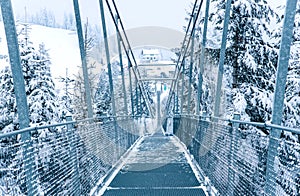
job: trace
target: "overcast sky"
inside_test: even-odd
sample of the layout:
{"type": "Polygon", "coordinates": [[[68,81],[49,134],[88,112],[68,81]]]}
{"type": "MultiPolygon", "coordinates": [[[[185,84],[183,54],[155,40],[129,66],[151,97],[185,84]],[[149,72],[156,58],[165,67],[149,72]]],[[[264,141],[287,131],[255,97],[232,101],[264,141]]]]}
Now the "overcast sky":
{"type": "MultiPolygon", "coordinates": [[[[124,24],[126,28],[131,28],[145,26],[160,26],[172,28],[178,30],[182,31],[182,26],[187,25],[184,19],[186,16],[186,11],[190,6],[192,0],[123,0],[115,0],[118,7],[124,24]]],[[[23,16],[25,12],[25,6],[29,13],[35,13],[41,9],[46,8],[54,12],[56,16],[56,21],[62,21],[63,19],[64,13],[71,13],[73,10],[73,0],[12,0],[13,8],[16,16],[23,16]]],[[[79,0],[81,11],[83,21],[88,17],[90,22],[95,23],[100,23],[99,4],[99,0],[79,0]]]]}

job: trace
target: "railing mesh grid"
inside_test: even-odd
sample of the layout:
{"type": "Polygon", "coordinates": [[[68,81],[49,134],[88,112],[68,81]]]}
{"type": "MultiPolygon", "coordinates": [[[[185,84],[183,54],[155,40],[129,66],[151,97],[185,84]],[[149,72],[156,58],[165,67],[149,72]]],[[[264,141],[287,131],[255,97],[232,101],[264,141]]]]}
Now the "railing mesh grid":
{"type": "Polygon", "coordinates": [[[0,195],[88,195],[97,183],[132,145],[140,136],[141,125],[138,125],[136,121],[131,119],[126,120],[108,121],[93,123],[88,122],[71,125],[67,125],[41,130],[31,131],[31,139],[23,142],[20,134],[0,139],[0,195]]]}
{"type": "Polygon", "coordinates": [[[175,133],[184,144],[185,144],[205,175],[221,195],[270,195],[265,192],[267,163],[269,152],[274,159],[274,167],[272,171],[273,176],[272,181],[276,182],[272,189],[276,195],[286,196],[291,195],[295,196],[300,195],[300,136],[287,131],[277,130],[282,132],[280,140],[271,138],[278,141],[279,145],[277,149],[268,149],[270,136],[263,133],[262,128],[250,125],[242,125],[238,128],[234,128],[231,123],[225,122],[211,122],[197,118],[187,117],[182,117],[178,118],[174,118],[174,123],[175,133]]]}

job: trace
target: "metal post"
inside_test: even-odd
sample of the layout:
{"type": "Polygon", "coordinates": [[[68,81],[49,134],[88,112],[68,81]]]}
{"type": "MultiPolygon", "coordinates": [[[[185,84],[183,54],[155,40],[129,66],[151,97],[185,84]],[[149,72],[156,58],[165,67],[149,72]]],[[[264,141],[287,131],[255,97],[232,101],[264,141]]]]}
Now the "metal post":
{"type": "MultiPolygon", "coordinates": [[[[13,79],[15,96],[16,96],[17,107],[18,117],[20,129],[25,129],[23,128],[29,127],[29,117],[27,101],[25,89],[24,79],[23,75],[19,49],[18,41],[17,37],[13,12],[10,0],[1,0],[1,8],[4,25],[7,43],[8,49],[11,68],[13,79]]],[[[27,139],[30,139],[30,135],[27,133],[27,139]]]]}
{"type": "Polygon", "coordinates": [[[177,81],[176,86],[176,108],[175,112],[176,110],[175,114],[179,114],[179,96],[178,98],[179,94],[179,84],[177,81]]]}
{"type": "MultiPolygon", "coordinates": [[[[228,172],[228,180],[227,195],[233,195],[234,189],[235,175],[234,170],[235,166],[234,162],[235,163],[234,157],[236,157],[237,153],[237,131],[239,127],[239,123],[235,122],[233,122],[232,125],[232,129],[230,129],[230,133],[229,133],[231,138],[230,143],[229,165],[228,172]]],[[[234,114],[233,120],[240,120],[241,115],[239,114],[234,114]]]]}
{"type": "MultiPolygon", "coordinates": [[[[20,129],[23,129],[29,127],[29,116],[27,100],[21,62],[17,36],[15,24],[11,2],[10,0],[0,0],[1,6],[2,16],[4,24],[5,31],[8,49],[11,68],[14,86],[14,89],[16,100],[18,119],[20,129]]],[[[30,140],[30,133],[26,132],[21,135],[22,142],[24,142],[23,156],[24,162],[30,162],[27,164],[24,163],[24,168],[26,179],[26,186],[28,195],[33,195],[34,184],[33,177],[33,171],[34,159],[32,156],[32,147],[31,142],[27,142],[30,140]]]]}
{"type": "MultiPolygon", "coordinates": [[[[103,35],[105,48],[107,65],[108,70],[109,82],[110,92],[112,108],[113,123],[114,127],[115,135],[115,141],[116,143],[119,142],[119,136],[117,127],[116,110],[115,100],[114,91],[113,81],[112,74],[109,49],[107,32],[106,25],[104,8],[103,4],[103,0],[99,0],[100,12],[102,24],[103,35]]],[[[116,160],[119,156],[119,151],[118,147],[117,147],[114,158],[116,158],[116,160]]]]}
{"type": "Polygon", "coordinates": [[[176,112],[176,98],[175,94],[176,96],[175,91],[172,91],[174,92],[170,92],[173,93],[173,116],[176,112]]]}
{"type": "MultiPolygon", "coordinates": [[[[280,52],[278,60],[278,64],[274,97],[272,113],[272,124],[280,125],[282,120],[284,101],[286,82],[290,55],[290,51],[291,45],[293,38],[293,32],[294,22],[296,10],[297,0],[287,0],[285,14],[284,23],[282,33],[281,41],[280,52]]],[[[281,130],[276,129],[272,129],[270,133],[268,152],[267,166],[266,175],[266,180],[265,193],[274,196],[276,195],[276,175],[274,167],[275,167],[275,157],[278,154],[277,149],[279,144],[278,141],[280,137],[281,130]]]]}
{"type": "Polygon", "coordinates": [[[89,80],[88,75],[87,63],[85,45],[83,35],[81,20],[80,12],[79,7],[78,0],[73,0],[74,11],[75,15],[77,31],[78,38],[80,51],[81,59],[82,63],[82,67],[84,80],[85,94],[87,106],[88,114],[88,118],[92,118],[93,117],[93,113],[91,97],[91,92],[89,80]]]}
{"type": "Polygon", "coordinates": [[[109,78],[110,89],[112,104],[112,115],[115,116],[116,116],[116,109],[114,95],[114,91],[112,75],[111,65],[110,58],[109,48],[108,44],[106,24],[105,17],[103,2],[103,0],[99,0],[100,10],[102,24],[103,32],[104,41],[106,54],[106,58],[108,70],[108,74],[109,78]]]}
{"type": "MultiPolygon", "coordinates": [[[[70,149],[70,153],[72,165],[72,168],[74,172],[72,175],[72,179],[73,183],[72,183],[74,191],[74,195],[80,195],[81,193],[80,186],[81,188],[80,183],[79,166],[78,159],[76,151],[76,136],[74,130],[74,125],[72,124],[68,124],[67,127],[67,135],[69,143],[70,149]]],[[[71,122],[72,121],[72,117],[71,116],[67,116],[66,119],[67,122],[71,122]]]]}
{"type": "Polygon", "coordinates": [[[138,82],[136,78],[135,80],[135,90],[136,98],[135,102],[136,108],[136,114],[138,117],[139,113],[139,103],[140,105],[139,101],[138,86],[138,82]]]}
{"type": "Polygon", "coordinates": [[[203,75],[204,70],[205,58],[205,50],[207,38],[207,30],[208,20],[209,14],[210,0],[207,0],[206,2],[206,6],[204,22],[203,35],[201,47],[200,64],[200,69],[198,75],[198,86],[197,99],[197,103],[196,114],[198,115],[200,114],[200,110],[202,93],[203,75]]]}
{"type": "MultiPolygon", "coordinates": [[[[143,106],[142,99],[143,101],[141,93],[141,88],[139,88],[139,100],[140,104],[139,111],[140,116],[142,116],[143,112],[143,106]]],[[[144,99],[144,101],[145,101],[145,100],[144,99]]]]}
{"type": "MultiPolygon", "coordinates": [[[[128,111],[127,98],[126,91],[125,80],[123,64],[122,54],[121,45],[120,35],[118,33],[118,29],[117,32],[117,36],[118,48],[119,54],[120,68],[122,80],[122,84],[124,99],[124,106],[126,115],[128,115],[128,111]]],[[[119,19],[117,15],[116,18],[116,24],[118,24],[119,19]]]]}
{"type": "Polygon", "coordinates": [[[128,69],[129,81],[129,85],[130,89],[129,87],[131,99],[131,111],[133,117],[134,115],[134,107],[133,92],[132,83],[131,72],[131,68],[132,66],[129,59],[128,60],[128,69]]]}
{"type": "Polygon", "coordinates": [[[183,108],[184,96],[183,98],[184,92],[184,81],[185,67],[185,62],[183,62],[182,67],[182,72],[181,79],[182,83],[181,94],[181,101],[180,114],[183,114],[183,108]]]}
{"type": "Polygon", "coordinates": [[[231,4],[232,0],[227,0],[225,14],[223,30],[221,47],[220,52],[220,57],[218,71],[218,75],[215,100],[214,112],[214,116],[218,117],[219,115],[220,106],[221,96],[221,90],[223,77],[224,67],[225,55],[227,38],[228,26],[229,25],[230,13],[231,4]]]}
{"type": "MultiPolygon", "coordinates": [[[[194,51],[195,33],[195,29],[193,29],[193,31],[191,33],[192,38],[191,43],[191,50],[190,59],[189,74],[189,78],[188,95],[188,106],[187,111],[188,109],[187,113],[190,114],[191,110],[191,95],[192,91],[191,87],[192,83],[192,75],[193,63],[194,51]]],[[[196,16],[194,13],[193,17],[193,21],[195,24],[196,20],[196,16]]]]}
{"type": "Polygon", "coordinates": [[[158,85],[159,87],[157,90],[157,126],[158,130],[160,128],[161,118],[160,99],[161,91],[160,87],[162,86],[158,85]]]}

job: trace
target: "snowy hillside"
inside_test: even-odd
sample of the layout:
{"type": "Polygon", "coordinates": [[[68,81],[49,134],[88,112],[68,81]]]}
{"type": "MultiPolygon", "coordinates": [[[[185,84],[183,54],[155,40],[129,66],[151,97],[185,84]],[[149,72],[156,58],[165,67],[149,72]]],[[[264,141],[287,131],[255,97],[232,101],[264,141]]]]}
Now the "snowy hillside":
{"type": "MultiPolygon", "coordinates": [[[[51,62],[51,70],[53,78],[55,82],[56,88],[59,89],[63,85],[59,83],[58,78],[66,76],[66,68],[68,68],[68,75],[71,76],[76,73],[77,73],[81,64],[79,47],[78,46],[78,41],[76,32],[67,30],[47,27],[36,25],[31,25],[29,29],[29,39],[33,44],[35,48],[39,49],[39,44],[44,43],[47,50],[50,56],[51,62]]],[[[0,55],[8,55],[7,49],[4,29],[2,21],[1,23],[0,30],[0,36],[1,40],[0,45],[0,55]]],[[[1,58],[0,66],[2,69],[5,61],[1,58]]]]}

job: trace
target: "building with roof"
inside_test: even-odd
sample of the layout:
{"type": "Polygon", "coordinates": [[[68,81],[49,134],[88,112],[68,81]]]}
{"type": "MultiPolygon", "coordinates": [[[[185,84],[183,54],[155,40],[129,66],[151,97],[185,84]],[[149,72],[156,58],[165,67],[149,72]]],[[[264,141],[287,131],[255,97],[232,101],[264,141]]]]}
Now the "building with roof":
{"type": "Polygon", "coordinates": [[[160,60],[161,56],[159,49],[142,49],[141,54],[141,61],[144,63],[156,62],[160,60]]]}

